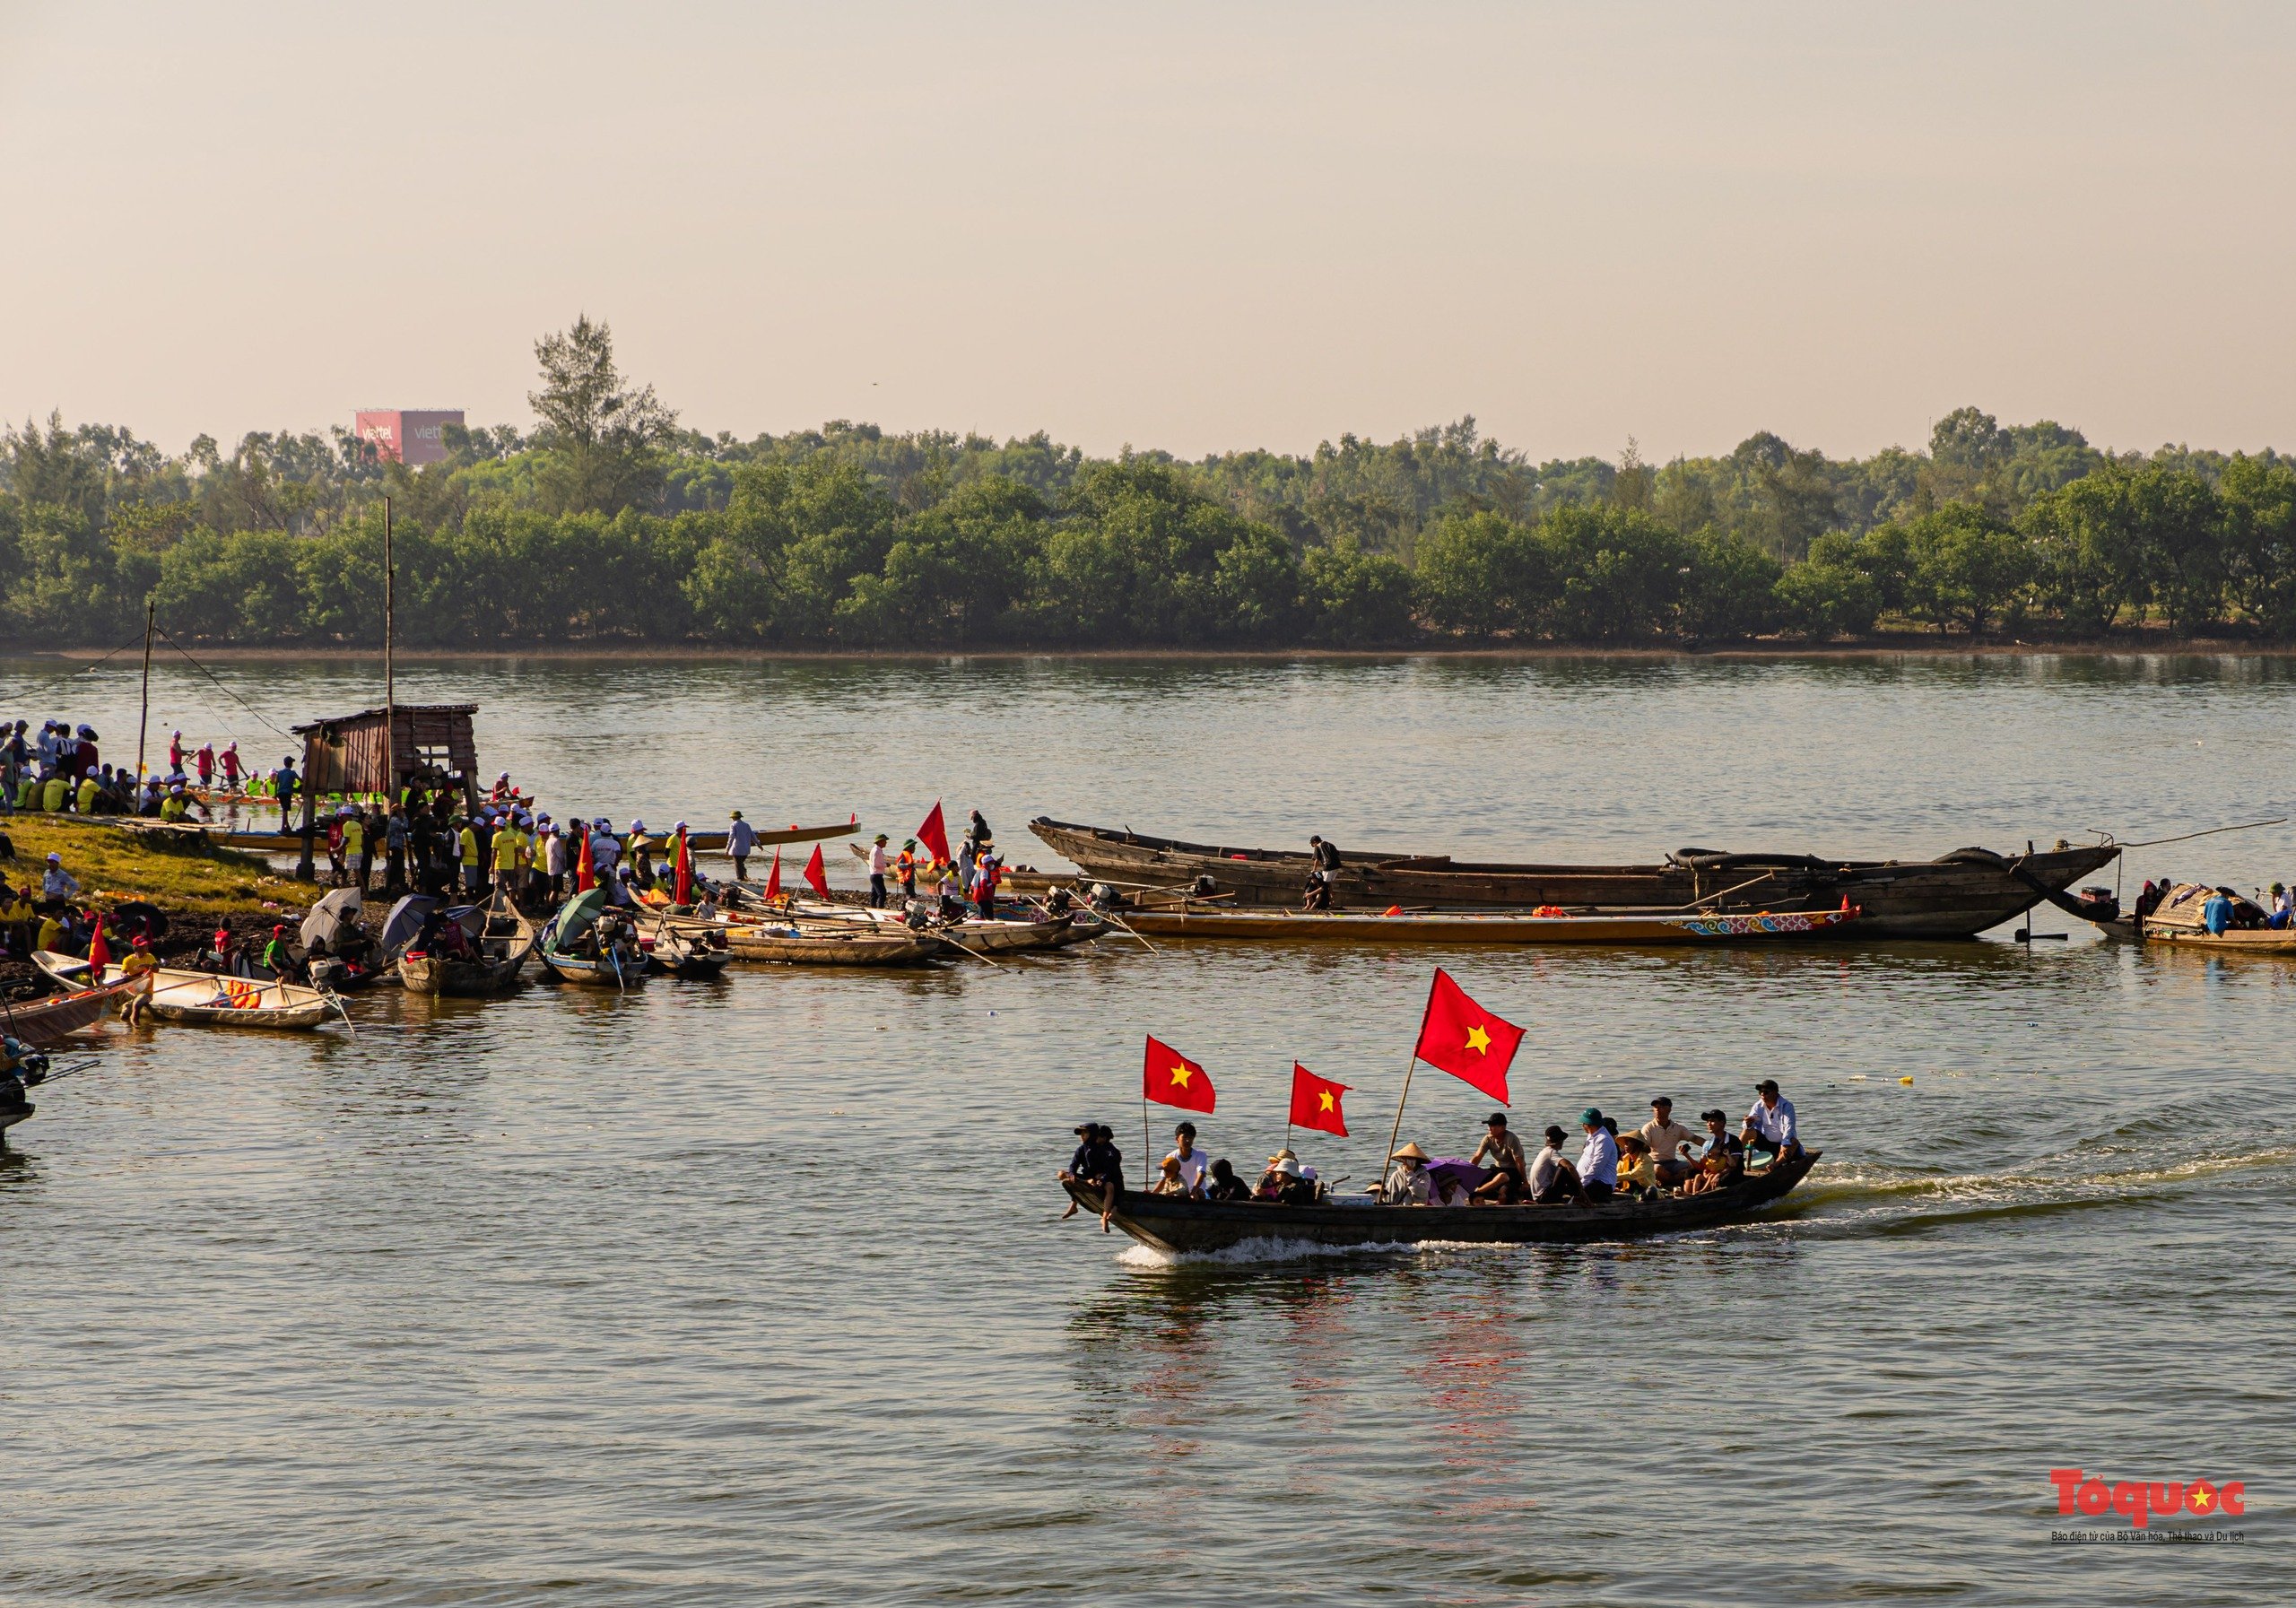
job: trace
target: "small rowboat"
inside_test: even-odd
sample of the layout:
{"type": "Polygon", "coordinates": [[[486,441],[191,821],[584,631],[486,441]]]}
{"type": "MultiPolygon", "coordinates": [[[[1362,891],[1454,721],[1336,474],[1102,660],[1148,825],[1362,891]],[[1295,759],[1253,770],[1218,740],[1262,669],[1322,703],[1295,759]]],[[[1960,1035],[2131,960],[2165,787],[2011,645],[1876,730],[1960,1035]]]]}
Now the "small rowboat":
{"type": "Polygon", "coordinates": [[[901,929],[887,931],[866,929],[839,930],[825,926],[727,926],[723,932],[732,957],[744,961],[842,966],[902,966],[929,961],[948,951],[938,937],[901,929]]]}
{"type": "MultiPolygon", "coordinates": [[[[1443,1244],[1500,1245],[1615,1241],[1710,1228],[1747,1220],[1783,1197],[1806,1176],[1821,1152],[1806,1152],[1750,1175],[1728,1187],[1690,1197],[1643,1201],[1622,1198],[1600,1204],[1459,1207],[1382,1205],[1363,1195],[1316,1205],[1288,1206],[1259,1202],[1214,1203],[1124,1189],[1118,1197],[1110,1222],[1146,1246],[1175,1256],[1218,1252],[1257,1242],[1337,1249],[1443,1244]]],[[[1097,1213],[1102,1204],[1091,1191],[1071,1184],[1069,1193],[1081,1207],[1097,1213]]]]}
{"type": "Polygon", "coordinates": [[[91,1026],[120,1004],[141,986],[135,978],[125,978],[93,987],[79,987],[61,995],[11,1005],[0,1023],[9,1033],[26,1043],[37,1046],[51,1045],[74,1031],[91,1026]]]}
{"type": "MultiPolygon", "coordinates": [[[[341,1011],[340,1002],[331,994],[285,981],[251,978],[161,967],[151,971],[151,993],[144,1009],[161,1020],[185,1024],[290,1030],[313,1030],[341,1011]]],[[[42,972],[65,987],[82,987],[91,976],[87,960],[53,952],[39,952],[32,959],[42,972]]],[[[108,985],[127,977],[119,967],[107,968],[101,981],[108,985]]]]}
{"type": "Polygon", "coordinates": [[[691,925],[682,926],[671,921],[657,918],[650,927],[643,930],[640,942],[650,973],[701,980],[721,977],[733,957],[721,934],[709,928],[691,925]]]}
{"type": "Polygon", "coordinates": [[[578,894],[544,925],[536,952],[546,972],[558,980],[577,986],[626,990],[643,985],[648,974],[645,960],[627,928],[622,928],[619,917],[608,922],[605,891],[595,888],[578,894]],[[587,953],[574,947],[587,939],[590,944],[587,953]],[[608,935],[609,926],[620,929],[608,935]]]}
{"type": "MultiPolygon", "coordinates": [[[[466,997],[483,996],[505,992],[514,985],[538,943],[535,926],[516,906],[499,892],[487,906],[471,908],[457,917],[475,952],[468,957],[413,952],[400,952],[396,965],[402,984],[411,993],[466,997]]],[[[417,899],[430,903],[425,896],[410,896],[401,906],[417,899]]]]}
{"type": "Polygon", "coordinates": [[[2227,890],[2199,884],[2181,884],[2175,889],[2141,924],[2144,942],[2212,952],[2257,955],[2296,955],[2296,928],[2273,928],[2265,925],[2268,914],[2252,901],[2227,890]],[[2205,926],[2205,908],[2209,900],[2221,894],[2230,900],[2234,908],[2236,924],[2213,934],[2205,926]]]}
{"type": "Polygon", "coordinates": [[[1186,906],[1125,911],[1125,923],[1145,935],[1178,938],[1292,942],[1340,942],[1370,944],[1679,945],[1822,939],[1849,935],[1859,916],[1857,909],[1757,913],[1537,915],[1453,911],[1385,915],[1365,912],[1296,912],[1186,906]]]}
{"type": "Polygon", "coordinates": [[[978,955],[1055,949],[1097,938],[1110,928],[1100,917],[1078,909],[1057,917],[1039,913],[991,918],[970,917],[959,922],[932,924],[921,928],[910,928],[900,911],[800,901],[792,909],[801,920],[892,931],[920,931],[944,937],[978,955]]]}

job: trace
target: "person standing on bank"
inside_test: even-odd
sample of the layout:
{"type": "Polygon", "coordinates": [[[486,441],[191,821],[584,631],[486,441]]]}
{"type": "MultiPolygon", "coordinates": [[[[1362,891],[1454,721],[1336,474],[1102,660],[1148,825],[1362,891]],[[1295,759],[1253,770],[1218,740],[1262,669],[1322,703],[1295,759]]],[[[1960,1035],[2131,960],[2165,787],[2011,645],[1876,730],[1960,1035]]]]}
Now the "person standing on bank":
{"type": "Polygon", "coordinates": [[[868,857],[869,888],[869,902],[872,908],[885,908],[888,899],[887,877],[891,864],[888,834],[881,833],[875,835],[868,857]]]}
{"type": "Polygon", "coordinates": [[[737,882],[748,880],[747,861],[755,846],[757,836],[755,830],[744,818],[742,812],[737,809],[731,812],[729,828],[726,837],[726,851],[733,863],[735,878],[737,882]]]}

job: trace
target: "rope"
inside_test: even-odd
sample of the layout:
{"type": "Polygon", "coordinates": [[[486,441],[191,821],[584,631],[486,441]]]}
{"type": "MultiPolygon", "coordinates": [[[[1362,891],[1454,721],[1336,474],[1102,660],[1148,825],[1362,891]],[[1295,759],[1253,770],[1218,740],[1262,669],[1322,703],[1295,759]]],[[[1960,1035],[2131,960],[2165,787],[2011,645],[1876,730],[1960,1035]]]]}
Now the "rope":
{"type": "Polygon", "coordinates": [[[292,741],[292,734],[275,726],[191,655],[163,628],[155,628],[159,634],[182,656],[219,689],[244,708],[268,730],[280,737],[292,741]]]}

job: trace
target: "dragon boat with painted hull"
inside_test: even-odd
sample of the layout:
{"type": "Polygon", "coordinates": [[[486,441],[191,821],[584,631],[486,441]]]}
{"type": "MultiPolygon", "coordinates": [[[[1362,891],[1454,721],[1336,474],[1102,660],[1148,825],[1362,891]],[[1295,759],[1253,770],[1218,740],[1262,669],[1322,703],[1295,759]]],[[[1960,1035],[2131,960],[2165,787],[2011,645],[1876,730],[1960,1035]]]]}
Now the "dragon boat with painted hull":
{"type": "MultiPolygon", "coordinates": [[[[1856,937],[1937,938],[1974,936],[2047,900],[2079,916],[2084,913],[2065,891],[2120,854],[2118,845],[2070,847],[2006,856],[1969,847],[1930,860],[1831,860],[1794,854],[1725,854],[1684,848],[1657,865],[1577,865],[1474,862],[1341,845],[1344,859],[1332,889],[1336,908],[1378,911],[1394,906],[1529,910],[1539,907],[1675,914],[1703,910],[1735,915],[1837,909],[1846,900],[1862,912],[1856,937]]],[[[1039,818],[1030,828],[1048,847],[1122,892],[1144,890],[1227,895],[1238,907],[1297,907],[1312,865],[1306,853],[1196,843],[1039,818]]]]}
{"type": "MultiPolygon", "coordinates": [[[[1259,1202],[1214,1203],[1125,1190],[1116,1203],[1110,1223],[1151,1248],[1175,1256],[1226,1252],[1257,1243],[1338,1250],[1436,1244],[1501,1245],[1609,1242],[1720,1227],[1752,1219],[1787,1195],[1805,1178],[1822,1152],[1807,1151],[1722,1189],[1686,1198],[1618,1199],[1599,1205],[1450,1206],[1383,1206],[1364,1196],[1311,1205],[1288,1206],[1259,1202]]],[[[1070,1185],[1069,1193],[1083,1210],[1097,1213],[1100,1204],[1090,1190],[1070,1185]]]]}
{"type": "Polygon", "coordinates": [[[1823,940],[1855,934],[1861,919],[1857,910],[1741,914],[1526,914],[1453,911],[1388,915],[1368,912],[1310,912],[1218,908],[1192,905],[1126,910],[1123,918],[1131,928],[1154,937],[1261,942],[1318,942],[1386,945],[1674,945],[1823,940]]]}

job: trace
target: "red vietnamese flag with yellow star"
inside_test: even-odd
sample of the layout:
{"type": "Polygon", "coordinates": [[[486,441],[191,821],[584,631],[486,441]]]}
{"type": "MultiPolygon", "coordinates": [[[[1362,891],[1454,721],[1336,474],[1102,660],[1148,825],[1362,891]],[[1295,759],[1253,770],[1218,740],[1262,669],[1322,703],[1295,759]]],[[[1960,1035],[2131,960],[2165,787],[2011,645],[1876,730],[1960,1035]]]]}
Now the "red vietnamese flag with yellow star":
{"type": "Polygon", "coordinates": [[[1350,1087],[1318,1077],[1295,1061],[1289,1119],[1292,1125],[1325,1132],[1343,1137],[1348,1136],[1341,1097],[1350,1087]]]}
{"type": "Polygon", "coordinates": [[[1147,1036],[1144,1076],[1144,1098],[1148,1100],[1207,1114],[1214,1111],[1215,1090],[1203,1067],[1151,1036],[1147,1036]]]}
{"type": "Polygon", "coordinates": [[[1525,1030],[1480,1006],[1439,967],[1435,974],[1416,1051],[1417,1057],[1458,1078],[1504,1105],[1509,1103],[1507,1072],[1525,1030]]]}

